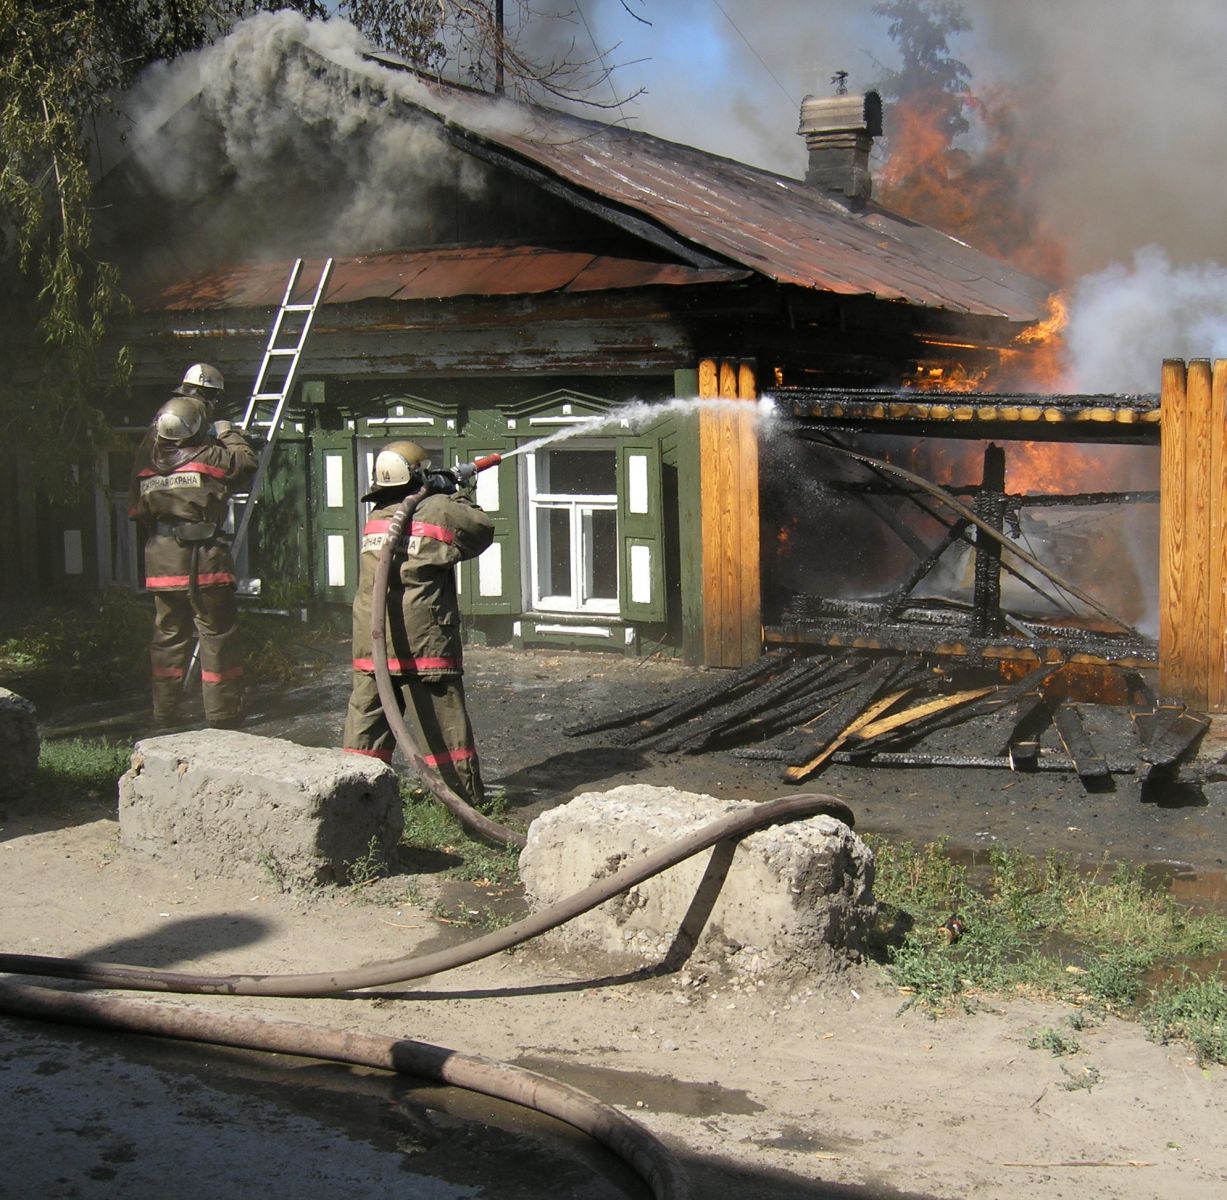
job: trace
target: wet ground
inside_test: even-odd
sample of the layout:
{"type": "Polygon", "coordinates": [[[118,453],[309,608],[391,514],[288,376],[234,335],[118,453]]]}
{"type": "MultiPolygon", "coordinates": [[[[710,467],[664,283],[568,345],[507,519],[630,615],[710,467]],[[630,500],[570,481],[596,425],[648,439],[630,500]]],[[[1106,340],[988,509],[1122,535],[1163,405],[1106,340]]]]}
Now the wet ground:
{"type": "MultiPolygon", "coordinates": [[[[946,838],[952,850],[973,861],[997,845],[1041,855],[1054,848],[1089,866],[1120,860],[1143,864],[1183,900],[1227,904],[1227,783],[1159,780],[1143,784],[1132,774],[1116,774],[1091,791],[1074,773],[936,767],[906,768],[833,765],[799,785],[783,780],[781,763],[738,758],[730,751],[664,754],[619,745],[612,734],[565,737],[566,727],[694,687],[699,671],[670,659],[629,659],[618,655],[469,647],[465,684],[487,784],[503,787],[512,810],[524,820],[585,790],[602,790],[626,783],[646,783],[727,797],[765,799],[798,791],[824,791],[844,798],[857,814],[858,830],[921,842],[946,838]]],[[[285,686],[259,688],[252,694],[248,731],[311,745],[338,745],[349,687],[345,645],[337,643],[308,676],[285,686]]],[[[35,697],[44,737],[99,736],[135,740],[149,733],[146,701],[143,695],[118,696],[83,704],[65,703],[63,695],[35,697]]],[[[1227,719],[1217,718],[1190,767],[1213,780],[1227,770],[1210,770],[1227,748],[1227,719]]],[[[1130,737],[1126,711],[1104,709],[1105,736],[1130,737]]]]}
{"type": "MultiPolygon", "coordinates": [[[[0,1089],[21,1101],[10,1107],[8,1166],[0,1194],[25,1195],[23,1180],[36,1180],[39,1195],[160,1197],[167,1193],[166,1163],[175,1163],[175,1194],[184,1197],[249,1194],[252,1179],[274,1180],[300,1196],[400,1194],[425,1197],[570,1195],[581,1199],[646,1195],[642,1185],[623,1165],[566,1128],[494,1102],[356,1069],[53,1028],[0,1019],[0,1089]]],[[[1227,784],[1172,784],[1143,788],[1130,776],[1114,776],[1108,788],[1090,793],[1074,775],[943,768],[895,769],[834,766],[800,786],[783,782],[780,764],[736,758],[728,751],[667,755],[620,746],[610,735],[564,736],[566,726],[693,687],[697,671],[671,660],[474,647],[468,651],[467,692],[487,781],[504,789],[512,810],[524,820],[583,791],[641,782],[730,797],[765,799],[799,790],[832,792],[851,803],[860,830],[920,841],[946,837],[953,852],[974,868],[997,845],[1041,854],[1055,846],[1089,867],[1119,859],[1146,864],[1155,881],[1190,902],[1227,906],[1223,860],[1227,836],[1227,784]]],[[[293,684],[255,690],[248,731],[308,745],[337,745],[349,684],[345,645],[339,643],[293,684]]],[[[701,1119],[752,1104],[744,1093],[577,1065],[574,1079],[562,1076],[558,1064],[522,1061],[624,1106],[648,1096],[651,1108],[687,1112],[701,1119]]],[[[39,694],[31,682],[44,739],[100,736],[132,742],[150,734],[145,696],[115,694],[81,703],[66,689],[39,694]]],[[[1222,753],[1213,729],[1199,761],[1210,764],[1222,753]]],[[[815,1196],[779,1180],[771,1197],[815,1196]]],[[[734,1195],[713,1179],[700,1195],[734,1195]]]]}

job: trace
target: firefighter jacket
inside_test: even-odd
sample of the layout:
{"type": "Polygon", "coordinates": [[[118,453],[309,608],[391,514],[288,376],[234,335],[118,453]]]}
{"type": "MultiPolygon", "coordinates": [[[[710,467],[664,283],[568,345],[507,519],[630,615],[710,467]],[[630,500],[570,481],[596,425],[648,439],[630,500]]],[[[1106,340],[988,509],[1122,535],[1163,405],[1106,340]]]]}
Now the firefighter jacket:
{"type": "MultiPolygon", "coordinates": [[[[480,555],[493,541],[493,522],[480,507],[463,495],[431,493],[420,502],[410,518],[410,524],[393,553],[388,580],[386,643],[390,673],[434,680],[462,674],[462,636],[454,567],[460,562],[480,555]]],[[[353,606],[353,669],[371,674],[374,670],[371,631],[371,600],[378,562],[388,528],[400,500],[381,503],[377,500],[363,531],[360,578],[353,606]]]]}
{"type": "Polygon", "coordinates": [[[235,586],[235,567],[228,542],[219,533],[227,514],[227,500],[235,492],[245,489],[257,469],[257,457],[242,433],[232,428],[217,437],[205,433],[184,444],[172,444],[150,435],[138,453],[133,476],[133,504],[130,511],[145,537],[145,587],[155,591],[187,591],[192,589],[193,561],[195,556],[196,587],[235,586]]]}

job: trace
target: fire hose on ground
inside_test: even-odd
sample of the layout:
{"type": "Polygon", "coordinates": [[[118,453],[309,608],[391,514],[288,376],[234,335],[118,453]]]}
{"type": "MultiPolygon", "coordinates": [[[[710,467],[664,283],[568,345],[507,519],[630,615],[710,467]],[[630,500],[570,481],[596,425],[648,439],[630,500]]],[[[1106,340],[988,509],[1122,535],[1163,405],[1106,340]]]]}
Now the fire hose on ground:
{"type": "MultiPolygon", "coordinates": [[[[657,1200],[680,1200],[690,1194],[684,1171],[659,1139],[615,1109],[578,1090],[514,1066],[480,1059],[426,1043],[166,1005],[152,1006],[122,999],[6,982],[0,985],[0,1011],[25,1017],[323,1059],[402,1072],[504,1099],[552,1116],[583,1131],[618,1155],[645,1180],[657,1200]]],[[[69,979],[119,989],[196,994],[280,997],[324,997],[414,980],[469,964],[537,937],[718,843],[738,839],[766,826],[827,814],[852,827],[855,816],[844,802],[832,796],[808,793],[785,796],[721,818],[516,923],[451,949],[333,972],[277,975],[202,975],[71,958],[0,953],[0,974],[69,979]]],[[[388,564],[405,522],[425,493],[423,489],[402,502],[389,529],[374,586],[372,621],[378,632],[374,653],[381,698],[401,751],[443,803],[469,828],[487,839],[522,844],[525,839],[472,809],[446,785],[414,745],[391,690],[384,637],[388,564]]]]}

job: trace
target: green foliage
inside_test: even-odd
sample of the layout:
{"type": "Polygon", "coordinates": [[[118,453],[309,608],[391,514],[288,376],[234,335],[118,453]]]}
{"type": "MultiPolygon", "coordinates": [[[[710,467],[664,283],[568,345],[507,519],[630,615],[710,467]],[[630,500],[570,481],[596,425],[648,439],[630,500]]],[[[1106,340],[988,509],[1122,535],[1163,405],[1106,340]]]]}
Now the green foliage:
{"type": "Polygon", "coordinates": [[[1164,1043],[1180,1040],[1194,1050],[1200,1065],[1212,1062],[1227,1065],[1227,985],[1222,978],[1203,978],[1193,975],[1177,984],[1168,984],[1142,1012],[1142,1019],[1151,1038],[1164,1043]]]}
{"type": "Polygon", "coordinates": [[[921,103],[938,114],[938,126],[948,144],[970,128],[963,110],[971,74],[966,64],[952,55],[949,48],[949,39],[972,28],[959,0],[885,0],[874,6],[873,13],[888,20],[888,33],[898,48],[901,64],[897,70],[886,71],[878,87],[886,98],[921,103]]]}
{"type": "MultiPolygon", "coordinates": [[[[918,847],[869,838],[877,866],[875,892],[880,904],[896,913],[895,926],[906,930],[885,948],[891,978],[933,1011],[963,1004],[976,992],[1023,992],[1122,1009],[1135,1005],[1146,991],[1146,973],[1161,965],[1227,950],[1227,922],[1218,916],[1191,913],[1149,883],[1141,870],[1121,864],[1108,873],[1080,874],[1065,857],[1052,853],[1040,861],[1014,851],[991,851],[988,878],[979,889],[970,885],[965,868],[951,861],[942,842],[918,847]],[[941,929],[948,916],[957,910],[963,933],[952,942],[941,929]]],[[[1214,1045],[1213,1021],[1202,1020],[1195,1033],[1172,1035],[1214,1045]]],[[[1173,1016],[1172,1029],[1186,1028],[1173,1016]]],[[[1082,1014],[1082,1028],[1092,1019],[1082,1014]]],[[[1077,1086],[1090,1086],[1081,1076],[1077,1086]]]]}
{"type": "Polygon", "coordinates": [[[1034,1049],[1047,1049],[1056,1057],[1077,1053],[1081,1047],[1076,1038],[1070,1037],[1060,1030],[1053,1027],[1046,1027],[1028,1039],[1028,1047],[1034,1049]]]}
{"type": "Polygon", "coordinates": [[[353,888],[364,887],[388,875],[388,866],[377,836],[373,834],[364,853],[352,862],[346,863],[346,883],[353,888]]]}
{"type": "Polygon", "coordinates": [[[35,671],[53,676],[88,669],[92,677],[134,686],[148,680],[148,647],[153,621],[148,603],[129,592],[116,589],[92,595],[77,604],[41,611],[0,644],[0,673],[35,671]]]}
{"type": "MultiPolygon", "coordinates": [[[[458,856],[462,862],[449,872],[455,878],[474,881],[485,881],[498,886],[510,886],[518,882],[518,849],[513,846],[493,847],[470,837],[457,820],[427,789],[408,781],[402,781],[402,796],[405,824],[402,842],[413,849],[434,851],[458,856]]],[[[487,815],[500,821],[503,806],[497,796],[487,807],[487,815]]]]}
{"type": "Polygon", "coordinates": [[[131,745],[117,744],[99,738],[46,741],[41,744],[38,772],[35,784],[36,792],[45,800],[71,801],[76,800],[114,801],[119,778],[131,765],[131,745]]]}

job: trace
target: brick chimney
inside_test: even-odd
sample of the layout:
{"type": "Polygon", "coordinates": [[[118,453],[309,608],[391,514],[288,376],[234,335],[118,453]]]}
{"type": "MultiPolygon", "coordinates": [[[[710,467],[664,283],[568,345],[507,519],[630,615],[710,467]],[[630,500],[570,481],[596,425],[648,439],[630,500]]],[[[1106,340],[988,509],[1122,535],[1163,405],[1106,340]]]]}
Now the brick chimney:
{"type": "Polygon", "coordinates": [[[799,134],[805,138],[810,154],[805,182],[824,191],[862,200],[869,199],[871,192],[869,153],[874,138],[882,133],[882,102],[879,94],[872,90],[860,95],[841,94],[829,97],[806,96],[801,105],[799,134]]]}

